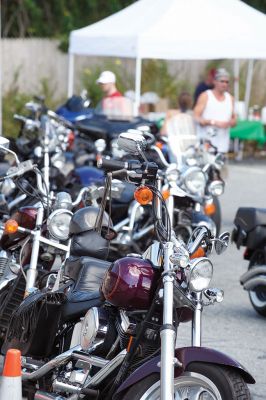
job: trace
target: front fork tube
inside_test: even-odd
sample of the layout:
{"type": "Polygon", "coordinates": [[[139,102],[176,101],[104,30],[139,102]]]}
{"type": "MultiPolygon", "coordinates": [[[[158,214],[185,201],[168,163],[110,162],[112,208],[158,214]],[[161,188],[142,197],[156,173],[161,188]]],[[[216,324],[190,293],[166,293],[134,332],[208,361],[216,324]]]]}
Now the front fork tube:
{"type": "Polygon", "coordinates": [[[166,201],[167,208],[170,220],[170,224],[172,229],[173,228],[173,224],[174,220],[173,222],[174,210],[174,197],[175,196],[171,195],[171,191],[170,194],[170,195],[166,201]]]}
{"type": "Polygon", "coordinates": [[[172,272],[174,267],[168,258],[173,254],[173,244],[170,242],[166,242],[164,250],[164,266],[163,289],[163,325],[160,336],[161,336],[161,345],[160,382],[161,400],[174,400],[174,385],[175,347],[175,332],[173,324],[173,298],[174,278],[172,272]]]}
{"type": "Polygon", "coordinates": [[[202,293],[200,293],[202,292],[196,293],[196,299],[197,303],[196,308],[193,315],[192,326],[192,346],[199,347],[201,346],[201,342],[202,322],[202,293]]]}
{"type": "Polygon", "coordinates": [[[25,295],[26,297],[29,293],[31,288],[34,288],[35,286],[37,274],[37,267],[39,252],[40,243],[41,229],[43,221],[44,211],[43,207],[39,207],[38,209],[36,221],[36,230],[32,240],[33,244],[32,245],[32,250],[30,264],[29,268],[27,271],[27,277],[26,284],[25,295]]]}

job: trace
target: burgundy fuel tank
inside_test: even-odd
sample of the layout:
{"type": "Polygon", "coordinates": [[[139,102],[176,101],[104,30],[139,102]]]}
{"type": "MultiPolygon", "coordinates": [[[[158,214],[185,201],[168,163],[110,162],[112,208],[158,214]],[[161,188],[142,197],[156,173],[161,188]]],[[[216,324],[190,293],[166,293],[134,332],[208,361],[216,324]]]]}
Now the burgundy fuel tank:
{"type": "MultiPolygon", "coordinates": [[[[22,207],[11,216],[10,219],[16,220],[19,226],[29,229],[33,230],[35,228],[37,213],[38,208],[34,207],[26,206],[28,207],[22,207]]],[[[0,241],[0,245],[2,249],[7,250],[10,246],[14,246],[16,243],[25,238],[28,234],[26,233],[17,232],[12,234],[8,234],[4,233],[0,241]]]]}
{"type": "Polygon", "coordinates": [[[117,307],[129,310],[136,309],[140,310],[148,309],[151,304],[159,275],[158,271],[155,270],[151,262],[148,260],[136,257],[129,256],[117,260],[110,265],[104,276],[101,288],[103,295],[108,302],[117,307]]]}

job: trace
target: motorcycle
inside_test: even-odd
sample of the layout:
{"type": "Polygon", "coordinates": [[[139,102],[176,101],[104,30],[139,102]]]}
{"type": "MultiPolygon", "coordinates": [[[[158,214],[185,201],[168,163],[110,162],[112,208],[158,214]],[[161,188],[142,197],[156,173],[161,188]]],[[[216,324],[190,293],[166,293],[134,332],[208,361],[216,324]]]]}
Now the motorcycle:
{"type": "Polygon", "coordinates": [[[249,261],[248,271],[240,277],[240,282],[243,286],[244,290],[248,291],[250,302],[257,313],[265,317],[266,317],[266,254],[265,250],[266,236],[266,230],[265,226],[266,220],[266,209],[247,207],[240,207],[237,211],[234,221],[235,227],[232,234],[232,240],[236,245],[238,249],[243,246],[245,246],[244,259],[249,261]]]}
{"type": "MultiPolygon", "coordinates": [[[[107,252],[108,246],[106,239],[111,231],[109,218],[104,213],[104,201],[97,217],[94,207],[81,210],[74,214],[70,228],[76,243],[82,244],[88,256],[72,259],[65,266],[60,290],[28,297],[12,317],[6,341],[2,350],[6,351],[9,347],[19,347],[22,352],[22,378],[31,399],[76,399],[80,398],[105,400],[156,399],[166,400],[196,398],[206,398],[212,400],[251,399],[246,383],[255,383],[254,379],[240,364],[224,354],[201,346],[201,316],[204,307],[223,300],[223,291],[209,287],[214,267],[207,256],[214,247],[218,255],[227,248],[230,234],[226,233],[215,239],[206,227],[200,227],[194,233],[187,245],[177,240],[171,226],[167,208],[160,191],[160,178],[157,173],[158,168],[154,163],[144,162],[140,168],[129,167],[107,174],[106,195],[109,191],[112,176],[128,179],[136,185],[139,200],[152,196],[154,224],[158,240],[153,243],[142,256],[131,255],[117,260],[111,264],[93,257],[107,252]],[[192,319],[192,347],[175,348],[178,325],[192,319]],[[196,258],[199,248],[204,252],[205,257],[196,258]],[[44,331],[44,327],[49,321],[49,336],[44,331]],[[68,275],[73,284],[69,286],[68,275]]],[[[144,151],[145,143],[142,135],[120,134],[120,146],[132,153],[144,151]]]]}
{"type": "MultiPolygon", "coordinates": [[[[192,232],[197,226],[204,225],[209,227],[214,235],[216,231],[216,227],[212,219],[204,213],[204,204],[211,201],[211,195],[220,193],[223,188],[223,181],[207,181],[206,177],[209,166],[207,163],[204,170],[196,166],[186,166],[179,167],[175,164],[169,164],[160,149],[155,147],[149,136],[148,159],[155,160],[157,164],[159,163],[161,170],[162,191],[168,207],[171,223],[177,236],[187,241],[192,232]],[[206,185],[208,189],[208,195],[204,194],[206,185]]],[[[112,203],[112,219],[114,223],[114,228],[118,234],[117,238],[110,243],[111,259],[129,252],[135,252],[140,253],[144,251],[146,245],[150,243],[154,238],[154,229],[151,209],[151,205],[140,205],[133,197],[134,190],[133,186],[124,183],[125,188],[121,198],[112,203]]],[[[101,158],[97,160],[99,168],[103,163],[105,170],[110,163],[111,168],[120,168],[125,164],[118,160],[109,160],[101,158]]],[[[141,134],[138,130],[130,131],[133,134],[141,134]]],[[[135,169],[139,161],[135,161],[135,169]]],[[[129,161],[129,165],[132,165],[132,161],[129,161]]]]}
{"type": "MultiPolygon", "coordinates": [[[[10,168],[2,179],[13,178],[16,186],[22,177],[22,185],[20,181],[20,189],[25,192],[27,197],[32,197],[30,206],[19,207],[4,224],[0,242],[0,297],[1,301],[0,314],[0,340],[4,339],[10,318],[25,296],[36,290],[36,286],[43,287],[57,268],[58,263],[62,264],[69,251],[68,237],[70,220],[74,209],[82,205],[87,188],[83,188],[74,202],[67,192],[59,192],[55,195],[49,191],[49,171],[45,170],[43,175],[29,159],[10,168]],[[37,188],[25,184],[23,176],[27,173],[36,174],[37,188]],[[32,191],[28,192],[30,186],[32,191]]],[[[2,151],[4,146],[0,144],[2,151]]],[[[8,146],[8,141],[4,144],[8,146]]],[[[46,164],[46,169],[50,167],[46,164]]]]}

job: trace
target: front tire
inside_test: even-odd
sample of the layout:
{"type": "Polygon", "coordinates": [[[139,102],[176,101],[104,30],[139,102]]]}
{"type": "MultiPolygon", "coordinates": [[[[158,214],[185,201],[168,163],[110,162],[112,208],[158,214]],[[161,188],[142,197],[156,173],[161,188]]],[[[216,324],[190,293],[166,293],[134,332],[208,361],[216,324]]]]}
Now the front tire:
{"type": "MultiPolygon", "coordinates": [[[[192,400],[196,399],[203,400],[251,400],[249,389],[242,377],[238,372],[231,368],[224,367],[213,364],[194,362],[188,366],[186,371],[180,376],[176,378],[174,382],[175,388],[175,397],[181,400],[192,400]]],[[[133,386],[127,391],[122,400],[160,400],[160,391],[159,374],[152,374],[133,386]]]]}
{"type": "MultiPolygon", "coordinates": [[[[255,288],[257,289],[248,292],[249,294],[250,301],[253,307],[256,311],[259,314],[265,317],[266,317],[266,287],[264,286],[259,286],[255,288]]],[[[265,265],[266,263],[266,258],[263,250],[256,250],[254,254],[252,256],[250,260],[249,267],[249,269],[254,268],[256,268],[256,266],[265,265]]]]}

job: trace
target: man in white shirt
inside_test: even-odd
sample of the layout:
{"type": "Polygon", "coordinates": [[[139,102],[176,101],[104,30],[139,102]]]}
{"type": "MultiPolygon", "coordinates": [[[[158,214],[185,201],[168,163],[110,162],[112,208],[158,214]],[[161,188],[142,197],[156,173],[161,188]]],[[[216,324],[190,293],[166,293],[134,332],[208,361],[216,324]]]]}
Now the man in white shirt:
{"type": "Polygon", "coordinates": [[[194,109],[194,118],[197,124],[197,134],[200,139],[208,140],[215,146],[216,146],[219,152],[226,153],[229,151],[230,137],[230,128],[236,124],[236,116],[234,110],[234,100],[232,95],[228,92],[229,78],[229,73],[223,68],[221,68],[216,70],[213,89],[203,92],[199,97],[194,109]]]}

